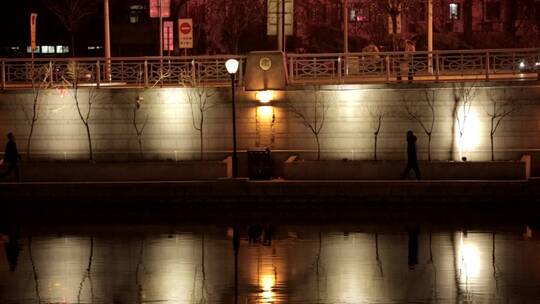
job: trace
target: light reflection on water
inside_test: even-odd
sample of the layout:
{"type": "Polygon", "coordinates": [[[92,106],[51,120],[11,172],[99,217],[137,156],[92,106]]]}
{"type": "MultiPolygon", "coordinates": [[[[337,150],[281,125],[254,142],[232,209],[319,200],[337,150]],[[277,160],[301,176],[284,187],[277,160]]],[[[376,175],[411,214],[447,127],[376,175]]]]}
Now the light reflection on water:
{"type": "MultiPolygon", "coordinates": [[[[261,239],[248,237],[248,229],[240,229],[241,239],[238,254],[238,288],[237,303],[512,303],[540,303],[540,241],[531,228],[514,226],[494,230],[468,231],[456,229],[441,229],[432,232],[422,227],[384,227],[380,229],[360,227],[345,230],[333,227],[293,226],[280,226],[263,230],[261,239]]],[[[0,303],[235,303],[234,272],[234,254],[231,229],[226,227],[182,227],[181,231],[166,227],[153,227],[150,231],[142,228],[132,230],[112,229],[107,232],[92,232],[46,233],[44,229],[22,229],[20,234],[2,235],[3,249],[0,254],[0,303]]]]}

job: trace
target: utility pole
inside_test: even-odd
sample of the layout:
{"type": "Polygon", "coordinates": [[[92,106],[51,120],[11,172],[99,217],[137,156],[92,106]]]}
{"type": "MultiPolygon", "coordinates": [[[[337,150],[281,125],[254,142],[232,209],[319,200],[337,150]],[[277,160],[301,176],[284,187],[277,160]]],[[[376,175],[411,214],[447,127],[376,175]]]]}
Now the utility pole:
{"type": "Polygon", "coordinates": [[[427,0],[427,8],[428,6],[427,13],[427,18],[428,40],[428,44],[427,48],[428,52],[428,71],[433,74],[433,53],[432,55],[433,49],[433,0],[427,0]]]}
{"type": "Polygon", "coordinates": [[[282,2],[286,1],[284,0],[277,0],[276,2],[277,26],[277,35],[278,49],[279,51],[283,51],[283,42],[284,30],[283,25],[284,21],[282,7],[282,2]]]}
{"type": "Polygon", "coordinates": [[[105,71],[106,81],[111,81],[111,54],[110,33],[109,10],[109,0],[104,0],[104,18],[105,40],[104,44],[105,58],[106,59],[105,66],[105,71]]]}
{"type": "Polygon", "coordinates": [[[346,0],[342,0],[343,18],[343,28],[344,48],[344,52],[346,56],[347,56],[349,48],[348,47],[348,10],[347,5],[348,7],[348,1],[346,0]]]}
{"type": "Polygon", "coordinates": [[[163,11],[162,5],[162,1],[164,0],[159,0],[159,38],[160,42],[159,43],[160,47],[159,50],[160,58],[164,57],[163,56],[163,14],[162,9],[163,11]]]}
{"type": "Polygon", "coordinates": [[[346,0],[342,0],[343,20],[343,35],[344,45],[345,63],[344,61],[345,69],[345,75],[348,75],[348,51],[349,53],[348,40],[348,1],[346,0]]]}

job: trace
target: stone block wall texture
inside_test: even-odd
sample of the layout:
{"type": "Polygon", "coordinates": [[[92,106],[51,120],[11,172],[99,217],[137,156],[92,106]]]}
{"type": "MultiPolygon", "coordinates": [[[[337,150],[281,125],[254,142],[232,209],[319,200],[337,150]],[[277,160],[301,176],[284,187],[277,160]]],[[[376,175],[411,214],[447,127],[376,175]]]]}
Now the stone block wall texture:
{"type": "MultiPolygon", "coordinates": [[[[433,97],[435,118],[432,136],[432,160],[455,160],[464,157],[473,161],[491,160],[490,139],[491,118],[488,113],[493,112],[493,103],[516,111],[502,120],[494,137],[496,160],[518,159],[524,154],[540,150],[540,85],[536,82],[491,83],[478,82],[461,84],[402,84],[378,85],[295,86],[280,94],[278,100],[263,105],[254,100],[255,93],[239,91],[237,106],[238,147],[242,151],[255,147],[270,147],[276,158],[285,159],[288,155],[297,154],[306,159],[316,157],[316,142],[310,127],[317,129],[321,126],[319,135],[323,159],[369,160],[373,158],[374,132],[377,126],[379,113],[383,115],[378,141],[378,160],[398,160],[406,158],[406,130],[412,130],[417,134],[419,159],[427,159],[427,136],[420,124],[407,114],[406,103],[429,129],[432,115],[425,99],[426,93],[433,97]],[[462,88],[472,88],[471,103],[465,119],[454,115],[456,109],[463,114],[462,88]],[[465,131],[460,141],[459,130],[465,131]]],[[[81,89],[77,91],[83,115],[88,109],[89,96],[93,94],[89,123],[96,160],[135,160],[141,158],[135,122],[139,131],[144,126],[142,134],[142,157],[146,160],[200,160],[200,134],[195,128],[200,117],[199,96],[207,96],[204,114],[203,140],[204,159],[221,160],[232,151],[232,127],[230,93],[227,88],[189,90],[167,88],[143,90],[131,89],[81,89]],[[140,105],[135,112],[137,99],[140,105]]],[[[72,90],[49,89],[40,91],[38,106],[38,119],[35,124],[31,145],[33,159],[45,160],[83,160],[88,158],[88,143],[86,131],[77,111],[72,90]]],[[[7,132],[14,132],[20,152],[25,155],[33,106],[33,90],[0,91],[0,145],[5,146],[7,132]]]]}

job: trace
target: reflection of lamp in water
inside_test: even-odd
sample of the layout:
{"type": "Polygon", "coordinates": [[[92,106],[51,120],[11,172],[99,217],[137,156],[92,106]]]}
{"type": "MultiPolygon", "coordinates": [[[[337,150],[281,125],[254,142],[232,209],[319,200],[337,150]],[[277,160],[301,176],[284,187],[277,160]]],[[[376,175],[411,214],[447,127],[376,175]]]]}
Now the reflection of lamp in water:
{"type": "Polygon", "coordinates": [[[462,272],[462,276],[469,277],[475,277],[479,275],[480,269],[480,253],[477,245],[469,241],[465,242],[463,232],[460,237],[459,259],[460,263],[464,268],[464,271],[462,272]]]}
{"type": "Polygon", "coordinates": [[[264,302],[269,302],[267,303],[273,302],[273,297],[274,293],[272,290],[275,284],[275,279],[273,274],[263,274],[261,278],[261,283],[262,295],[261,293],[264,302]]]}

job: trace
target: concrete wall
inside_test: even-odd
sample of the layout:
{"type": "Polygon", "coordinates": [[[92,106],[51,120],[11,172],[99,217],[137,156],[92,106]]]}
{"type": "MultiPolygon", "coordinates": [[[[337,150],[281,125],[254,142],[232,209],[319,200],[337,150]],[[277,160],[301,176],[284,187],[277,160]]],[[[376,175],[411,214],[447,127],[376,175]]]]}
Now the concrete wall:
{"type": "MultiPolygon", "coordinates": [[[[425,90],[435,90],[435,118],[432,147],[432,160],[460,159],[460,152],[471,161],[490,160],[490,118],[487,114],[492,108],[492,95],[502,100],[513,100],[521,109],[503,120],[495,135],[495,155],[498,160],[519,159],[522,154],[540,149],[540,86],[536,83],[477,83],[461,146],[453,113],[455,105],[453,96],[458,90],[450,84],[425,86],[416,84],[327,86],[314,91],[312,87],[292,87],[269,105],[262,107],[254,99],[254,93],[240,93],[237,105],[238,147],[242,151],[254,147],[271,147],[276,159],[284,160],[289,155],[296,154],[305,159],[315,158],[316,143],[310,129],[287,107],[290,102],[314,125],[314,100],[325,103],[325,119],[320,134],[322,159],[368,160],[373,158],[373,134],[377,121],[377,113],[385,113],[379,136],[378,158],[382,160],[400,160],[405,158],[405,132],[410,129],[418,135],[419,159],[427,159],[427,137],[419,124],[407,116],[404,105],[408,101],[428,125],[430,118],[424,99],[425,90]]],[[[144,160],[199,160],[199,135],[194,128],[187,89],[157,89],[142,91],[123,89],[100,89],[93,92],[97,94],[90,115],[90,127],[96,160],[116,160],[139,159],[139,151],[136,133],[133,123],[133,111],[137,95],[144,97],[137,118],[139,129],[147,116],[148,122],[143,133],[144,160]]],[[[85,128],[78,115],[71,90],[42,90],[39,106],[39,118],[36,123],[32,143],[33,159],[83,160],[88,158],[88,145],[85,128]]],[[[221,161],[232,149],[231,105],[229,89],[215,89],[208,103],[215,105],[205,114],[204,141],[205,159],[221,161]]],[[[32,107],[32,91],[0,91],[0,146],[6,143],[5,134],[10,131],[15,132],[20,152],[25,152],[32,107]]],[[[79,89],[80,100],[85,112],[88,90],[79,89]]],[[[323,114],[319,106],[318,118],[323,114]]]]}

